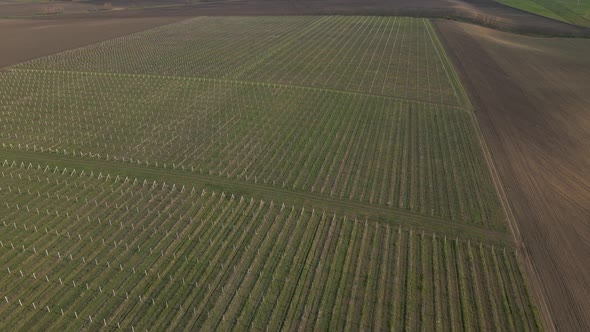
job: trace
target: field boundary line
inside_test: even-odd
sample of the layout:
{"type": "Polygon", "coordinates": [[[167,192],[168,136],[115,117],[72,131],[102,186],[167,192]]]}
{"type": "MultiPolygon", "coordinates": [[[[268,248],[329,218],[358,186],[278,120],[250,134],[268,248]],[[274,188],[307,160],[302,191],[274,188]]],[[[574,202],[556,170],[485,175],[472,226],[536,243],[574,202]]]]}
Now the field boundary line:
{"type": "Polygon", "coordinates": [[[112,172],[116,174],[160,180],[173,181],[192,186],[196,184],[208,189],[252,196],[257,199],[281,201],[290,204],[313,208],[323,206],[325,211],[354,216],[371,217],[372,221],[398,225],[406,225],[416,229],[426,230],[445,235],[462,237],[486,243],[494,242],[507,246],[513,246],[509,234],[458,221],[417,214],[411,211],[379,206],[353,201],[340,199],[313,193],[294,191],[271,186],[232,180],[219,176],[194,173],[186,171],[167,169],[111,161],[95,160],[79,157],[73,157],[26,151],[12,151],[5,149],[0,149],[0,159],[12,159],[19,162],[46,164],[56,163],[61,166],[85,170],[104,172],[112,172]]]}
{"type": "Polygon", "coordinates": [[[443,64],[443,68],[445,72],[453,86],[453,89],[462,103],[466,104],[464,108],[470,110],[470,113],[473,113],[473,107],[469,98],[462,84],[459,76],[447,54],[446,50],[434,28],[430,19],[423,19],[425,26],[430,38],[433,45],[439,58],[443,64]]]}
{"type": "Polygon", "coordinates": [[[535,311],[535,321],[542,320],[543,327],[549,331],[556,331],[554,320],[549,309],[548,302],[541,286],[540,278],[536,270],[533,265],[522,237],[520,229],[501,179],[497,170],[491,150],[486,142],[484,134],[476,115],[474,106],[469,98],[469,94],[461,82],[459,74],[447,53],[445,47],[440,39],[438,30],[429,24],[434,32],[441,47],[445,58],[451,66],[453,73],[457,77],[460,89],[466,100],[466,102],[471,109],[470,116],[484,159],[487,165],[504,214],[511,233],[519,268],[524,269],[527,278],[527,294],[532,287],[534,301],[536,305],[536,309],[541,311],[541,316],[535,311]]]}
{"type": "Polygon", "coordinates": [[[20,68],[8,67],[3,72],[29,72],[75,74],[84,74],[102,76],[114,76],[144,78],[148,77],[153,78],[164,78],[178,80],[182,80],[202,82],[228,83],[266,87],[285,88],[327,92],[349,95],[366,96],[396,101],[403,101],[426,105],[440,106],[449,108],[468,113],[472,113],[472,108],[463,106],[437,102],[428,101],[378,94],[328,88],[289,84],[255,81],[212,78],[193,76],[181,76],[154,74],[123,73],[117,72],[79,71],[20,68]]]}
{"type": "MultiPolygon", "coordinates": [[[[537,308],[542,312],[542,317],[546,320],[543,327],[549,331],[556,331],[554,322],[548,306],[547,300],[541,287],[540,278],[536,270],[533,265],[529,255],[519,227],[513,212],[510,202],[506,193],[500,177],[495,166],[491,152],[483,135],[483,132],[474,113],[471,118],[486,162],[490,170],[495,189],[498,194],[502,208],[505,212],[506,220],[510,228],[516,251],[516,258],[519,262],[521,267],[525,269],[526,273],[530,280],[529,285],[533,287],[533,291],[536,295],[537,308]]],[[[533,318],[537,320],[538,316],[533,318]]]]}

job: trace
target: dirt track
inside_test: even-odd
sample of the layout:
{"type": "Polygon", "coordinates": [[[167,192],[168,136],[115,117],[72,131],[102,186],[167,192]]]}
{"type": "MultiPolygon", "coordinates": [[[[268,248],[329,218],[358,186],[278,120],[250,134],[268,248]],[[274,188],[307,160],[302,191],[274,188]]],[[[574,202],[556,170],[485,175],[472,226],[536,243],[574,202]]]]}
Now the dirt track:
{"type": "Polygon", "coordinates": [[[590,112],[590,40],[544,39],[513,35],[467,24],[440,20],[435,23],[442,38],[461,75],[477,111],[477,117],[486,141],[490,148],[522,236],[524,250],[531,259],[533,270],[528,272],[530,278],[538,277],[536,288],[532,287],[537,297],[544,295],[555,329],[566,331],[590,331],[590,112]]]}
{"type": "Polygon", "coordinates": [[[92,18],[65,20],[42,20],[0,19],[0,64],[0,68],[12,65],[35,58],[90,44],[169,23],[184,19],[178,15],[168,17],[126,18],[92,18]]]}

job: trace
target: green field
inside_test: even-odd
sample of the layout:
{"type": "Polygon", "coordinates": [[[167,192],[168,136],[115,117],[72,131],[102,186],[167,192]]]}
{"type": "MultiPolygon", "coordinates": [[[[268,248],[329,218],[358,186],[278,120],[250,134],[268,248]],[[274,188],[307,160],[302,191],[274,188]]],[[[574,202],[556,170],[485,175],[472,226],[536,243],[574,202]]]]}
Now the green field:
{"type": "Polygon", "coordinates": [[[72,155],[91,154],[106,160],[126,161],[159,167],[176,168],[234,179],[305,191],[374,204],[402,208],[458,221],[480,224],[496,229],[505,227],[497,198],[474,131],[471,113],[463,108],[345,92],[266,84],[155,76],[14,70],[0,75],[3,112],[11,120],[3,124],[0,137],[4,143],[35,150],[48,150],[72,155]]]}
{"type": "Polygon", "coordinates": [[[518,266],[519,260],[481,143],[471,106],[429,20],[396,17],[334,17],[196,18],[27,62],[0,72],[0,257],[4,271],[0,275],[0,321],[17,329],[81,330],[99,328],[137,330],[539,330],[536,310],[518,266]]]}
{"type": "Polygon", "coordinates": [[[546,17],[584,27],[590,27],[590,0],[495,0],[506,5],[546,17]]]}
{"type": "Polygon", "coordinates": [[[390,96],[460,106],[466,106],[465,97],[431,25],[428,20],[392,17],[337,17],[281,17],[197,18],[46,57],[17,66],[23,68],[54,70],[131,73],[179,76],[193,76],[231,80],[265,82],[309,86],[390,96]]]}
{"type": "Polygon", "coordinates": [[[369,220],[354,220],[316,210],[309,211],[282,204],[166,184],[31,164],[19,166],[5,161],[2,171],[2,224],[0,258],[5,269],[0,276],[3,303],[0,307],[0,320],[18,329],[46,328],[76,330],[92,322],[113,327],[159,328],[246,329],[365,329],[520,329],[537,328],[524,284],[511,249],[410,231],[369,220]]]}

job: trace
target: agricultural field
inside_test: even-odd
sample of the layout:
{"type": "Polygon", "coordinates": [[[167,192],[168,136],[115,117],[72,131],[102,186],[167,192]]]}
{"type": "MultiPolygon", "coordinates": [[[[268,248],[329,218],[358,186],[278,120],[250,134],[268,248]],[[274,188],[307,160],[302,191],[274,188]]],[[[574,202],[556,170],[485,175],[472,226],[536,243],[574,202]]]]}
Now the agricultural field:
{"type": "Polygon", "coordinates": [[[157,28],[31,61],[15,67],[50,70],[133,73],[214,78],[232,80],[264,82],[361,92],[464,107],[467,102],[459,83],[428,20],[397,17],[321,17],[201,17],[157,28]]]}
{"type": "Polygon", "coordinates": [[[469,100],[430,20],[381,16],[199,17],[21,63],[0,72],[0,323],[20,329],[230,330],[541,330],[535,302],[520,268],[522,260],[519,243],[515,244],[488,151],[469,100]]]}
{"type": "Polygon", "coordinates": [[[101,159],[179,169],[275,186],[404,209],[463,222],[479,224],[495,229],[505,229],[500,206],[476,136],[470,111],[462,108],[353,93],[268,84],[200,79],[95,73],[58,72],[20,69],[0,74],[2,101],[0,138],[5,146],[75,155],[93,155],[101,159]]]}
{"type": "Polygon", "coordinates": [[[531,258],[529,269],[535,269],[538,276],[537,291],[548,300],[547,310],[554,321],[543,324],[559,331],[590,331],[590,230],[587,225],[590,218],[590,135],[590,56],[590,40],[557,38],[553,39],[519,36],[464,24],[438,21],[436,25],[450,51],[463,69],[465,86],[473,92],[473,101],[478,109],[477,116],[484,136],[488,142],[514,211],[522,239],[531,258]],[[498,92],[499,98],[489,93],[491,89],[498,92]]]}
{"type": "Polygon", "coordinates": [[[0,19],[0,39],[2,43],[2,51],[0,55],[0,68],[11,66],[29,60],[83,46],[162,25],[182,20],[182,17],[147,17],[145,18],[128,18],[124,19],[116,18],[97,18],[57,20],[11,19],[0,19]]]}
{"type": "Polygon", "coordinates": [[[504,4],[508,6],[539,15],[566,23],[569,23],[569,21],[533,0],[496,0],[500,3],[504,4]]]}
{"type": "Polygon", "coordinates": [[[583,27],[590,27],[590,1],[586,0],[499,0],[497,1],[509,6],[530,12],[536,14],[583,27]]]}
{"type": "MultiPolygon", "coordinates": [[[[102,13],[135,11],[142,12],[150,9],[183,8],[190,4],[198,2],[197,0],[109,0],[105,1],[87,0],[66,1],[62,0],[0,0],[0,18],[32,18],[39,17],[44,19],[48,18],[58,20],[64,16],[69,18],[78,16],[79,17],[98,16],[102,13]]],[[[183,16],[180,11],[177,16],[183,16]]]]}
{"type": "Polygon", "coordinates": [[[28,165],[5,161],[1,167],[1,207],[0,258],[4,270],[0,272],[0,321],[18,329],[45,328],[73,330],[102,327],[132,329],[230,329],[279,330],[358,329],[388,330],[505,329],[514,330],[537,329],[535,314],[512,249],[411,231],[368,220],[360,220],[265,201],[144,180],[42,165],[28,165]]]}

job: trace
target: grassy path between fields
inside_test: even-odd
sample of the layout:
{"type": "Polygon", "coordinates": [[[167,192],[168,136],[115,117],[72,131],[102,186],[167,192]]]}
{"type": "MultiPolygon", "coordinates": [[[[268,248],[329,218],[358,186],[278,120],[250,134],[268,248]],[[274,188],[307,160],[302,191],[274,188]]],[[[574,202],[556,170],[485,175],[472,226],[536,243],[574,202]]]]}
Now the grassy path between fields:
{"type": "Polygon", "coordinates": [[[289,205],[293,205],[311,209],[321,209],[327,212],[376,221],[402,226],[408,226],[427,233],[469,239],[486,243],[512,246],[513,242],[510,234],[487,229],[446,219],[421,215],[405,210],[372,205],[367,203],[328,197],[324,195],[305,192],[299,192],[268,185],[237,181],[233,179],[228,179],[215,175],[201,174],[188,171],[177,170],[119,162],[28,151],[0,149],[0,162],[6,161],[21,163],[55,167],[98,172],[143,179],[162,181],[195,188],[246,196],[289,205]]]}

